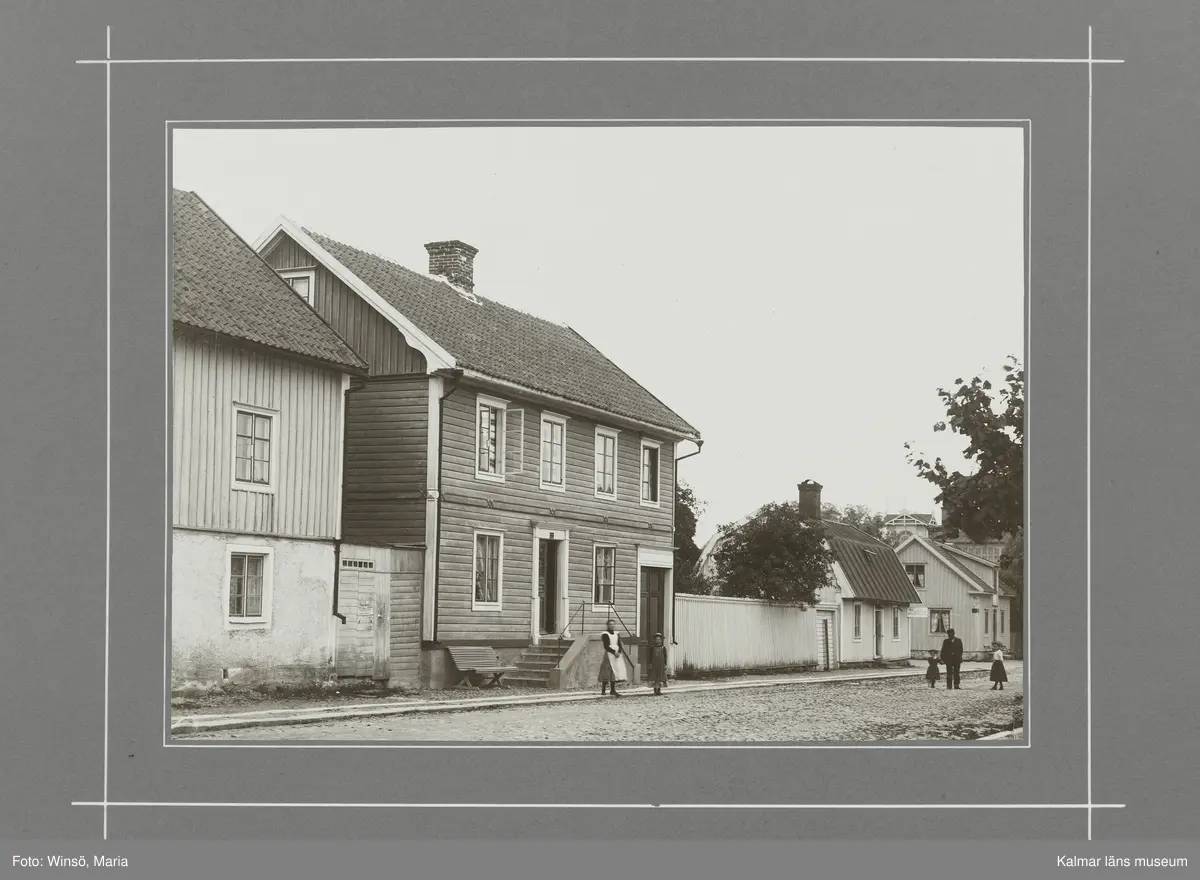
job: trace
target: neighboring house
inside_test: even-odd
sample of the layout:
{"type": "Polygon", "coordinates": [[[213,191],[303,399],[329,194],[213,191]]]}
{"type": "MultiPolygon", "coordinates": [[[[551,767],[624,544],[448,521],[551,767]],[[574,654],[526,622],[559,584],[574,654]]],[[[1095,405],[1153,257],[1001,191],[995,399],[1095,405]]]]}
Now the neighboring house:
{"type": "Polygon", "coordinates": [[[994,564],[999,565],[1003,554],[1009,542],[1009,536],[982,542],[976,542],[972,540],[964,533],[959,533],[957,537],[940,542],[949,545],[960,551],[994,564]]]}
{"type": "Polygon", "coordinates": [[[196,194],[172,192],[173,261],[172,454],[171,662],[173,679],[316,679],[330,674],[335,652],[334,608],[335,548],[340,532],[343,397],[351,376],[366,373],[366,364],[196,194]]]}
{"type": "Polygon", "coordinates": [[[928,619],[914,621],[911,646],[914,657],[924,656],[930,650],[939,650],[949,628],[954,628],[964,647],[964,658],[985,660],[990,658],[989,646],[998,641],[1011,649],[1015,648],[1012,636],[1012,600],[1016,593],[999,579],[999,566],[964,551],[948,543],[937,543],[918,536],[910,536],[895,550],[928,612],[928,619]]]}
{"type": "Polygon", "coordinates": [[[587,644],[612,616],[621,635],[644,639],[660,631],[671,641],[675,453],[678,442],[700,440],[697,431],[574,331],[476,294],[474,272],[475,248],[456,240],[430,243],[428,275],[309,231],[282,217],[255,245],[261,254],[368,363],[370,375],[353,383],[347,402],[344,532],[347,540],[425,549],[419,637],[422,683],[440,687],[451,678],[449,647],[493,647],[504,662],[518,661],[523,671],[505,679],[530,685],[572,682],[580,655],[599,650],[587,644]],[[546,659],[546,645],[570,647],[566,655],[546,659]]]}
{"type": "Polygon", "coordinates": [[[886,537],[904,538],[913,535],[929,538],[932,530],[937,528],[936,518],[931,514],[903,512],[887,514],[881,528],[886,537]]]}
{"type": "MultiPolygon", "coordinates": [[[[809,518],[822,524],[826,538],[826,546],[833,554],[832,572],[834,585],[820,590],[810,620],[817,630],[817,665],[825,668],[885,663],[906,663],[910,656],[910,608],[920,605],[920,599],[892,547],[857,528],[843,523],[821,520],[821,485],[812,480],[799,484],[799,505],[809,518]]],[[[752,516],[711,537],[702,550],[698,565],[700,572],[720,586],[716,573],[715,557],[727,535],[751,521],[752,516]]]]}

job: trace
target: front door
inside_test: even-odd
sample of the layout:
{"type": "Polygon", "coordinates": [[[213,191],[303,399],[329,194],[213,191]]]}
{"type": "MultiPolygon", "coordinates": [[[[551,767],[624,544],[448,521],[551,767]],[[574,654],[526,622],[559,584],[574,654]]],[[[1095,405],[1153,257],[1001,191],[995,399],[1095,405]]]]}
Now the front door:
{"type": "MultiPolygon", "coordinates": [[[[640,573],[640,584],[641,606],[639,610],[639,636],[647,647],[652,645],[656,634],[664,633],[665,613],[665,589],[666,569],[658,568],[642,567],[640,573]]],[[[648,674],[650,650],[640,651],[643,681],[648,674]]]]}
{"type": "Polygon", "coordinates": [[[883,609],[880,607],[875,607],[875,658],[882,658],[883,654],[883,609]]]}
{"type": "Polygon", "coordinates": [[[558,554],[560,542],[555,540],[538,539],[538,583],[540,630],[542,634],[554,634],[559,631],[558,610],[558,554]]]}

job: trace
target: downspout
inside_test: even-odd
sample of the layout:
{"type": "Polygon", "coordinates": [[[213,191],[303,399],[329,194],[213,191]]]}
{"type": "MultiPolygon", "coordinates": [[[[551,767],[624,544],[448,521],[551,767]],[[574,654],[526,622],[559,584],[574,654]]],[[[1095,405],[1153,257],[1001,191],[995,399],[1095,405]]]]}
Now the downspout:
{"type": "MultiPolygon", "coordinates": [[[[704,443],[704,439],[698,439],[694,441],[698,448],[693,452],[675,459],[673,470],[673,490],[672,497],[674,505],[674,500],[677,495],[678,477],[678,463],[686,459],[700,454],[704,443]]],[[[676,626],[676,613],[677,603],[676,599],[677,593],[673,587],[672,592],[672,606],[671,610],[672,624],[671,630],[672,636],[672,645],[679,645],[675,637],[677,631],[676,626]]]]}
{"type": "Polygon", "coordinates": [[[440,574],[440,555],[443,503],[442,498],[443,476],[444,424],[444,403],[458,388],[463,378],[463,372],[460,368],[448,372],[454,383],[450,389],[440,397],[438,410],[437,493],[436,534],[434,552],[434,582],[432,595],[433,605],[433,618],[432,641],[436,643],[438,639],[440,574]]]}
{"type": "MultiPolygon", "coordinates": [[[[335,568],[333,578],[332,603],[332,615],[338,619],[344,625],[347,621],[347,617],[339,612],[340,565],[342,548],[341,528],[334,542],[334,562],[335,568]]],[[[351,390],[349,386],[343,391],[343,400],[342,415],[343,421],[342,444],[343,461],[340,471],[341,492],[340,493],[342,510],[338,511],[339,519],[344,520],[345,494],[345,479],[347,452],[346,442],[348,434],[347,423],[348,396],[351,390]]]]}

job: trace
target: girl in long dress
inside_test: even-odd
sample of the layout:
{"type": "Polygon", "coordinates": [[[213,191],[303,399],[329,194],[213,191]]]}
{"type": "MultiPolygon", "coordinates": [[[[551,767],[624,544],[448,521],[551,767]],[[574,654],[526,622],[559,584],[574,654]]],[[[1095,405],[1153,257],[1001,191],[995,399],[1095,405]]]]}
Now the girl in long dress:
{"type": "Polygon", "coordinates": [[[1003,661],[1003,650],[997,649],[993,656],[993,662],[990,673],[990,680],[994,683],[991,690],[1003,690],[1003,683],[1008,681],[1006,670],[1003,661]]]}
{"type": "Polygon", "coordinates": [[[602,641],[604,652],[599,671],[599,681],[601,685],[601,695],[606,694],[611,688],[611,694],[614,698],[622,695],[617,692],[617,682],[626,682],[627,678],[620,637],[616,632],[614,621],[608,620],[606,632],[602,633],[602,641]]]}

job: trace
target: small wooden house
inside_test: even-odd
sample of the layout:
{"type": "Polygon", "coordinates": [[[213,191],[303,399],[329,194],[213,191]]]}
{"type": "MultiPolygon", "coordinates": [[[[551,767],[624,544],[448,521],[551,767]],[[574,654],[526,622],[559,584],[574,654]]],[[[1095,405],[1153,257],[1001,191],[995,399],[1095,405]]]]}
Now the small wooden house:
{"type": "Polygon", "coordinates": [[[562,685],[585,678],[584,665],[599,661],[598,634],[611,617],[636,657],[636,642],[671,630],[676,444],[700,439],[691,426],[573,330],[519,311],[479,294],[474,277],[475,248],[457,240],[428,243],[429,272],[419,272],[280,219],[255,244],[264,259],[294,287],[295,294],[341,334],[369,365],[368,375],[353,381],[348,395],[343,510],[345,540],[424,550],[420,617],[412,637],[421,654],[421,682],[434,688],[456,680],[450,647],[485,647],[521,670],[505,679],[522,684],[562,685]]]}
{"type": "Polygon", "coordinates": [[[331,672],[335,649],[333,607],[336,578],[335,548],[341,527],[343,405],[351,377],[366,374],[366,363],[194,193],[175,191],[172,197],[173,262],[172,451],[171,666],[173,679],[315,679],[331,672]]]}
{"type": "Polygon", "coordinates": [[[991,658],[991,644],[998,642],[1014,650],[1012,627],[1012,600],[1015,593],[999,579],[999,565],[963,551],[948,543],[937,543],[920,536],[910,536],[897,547],[895,551],[918,594],[928,616],[921,620],[914,620],[911,645],[913,657],[925,657],[930,650],[939,650],[948,630],[952,628],[963,643],[965,659],[986,660],[991,658]]]}

